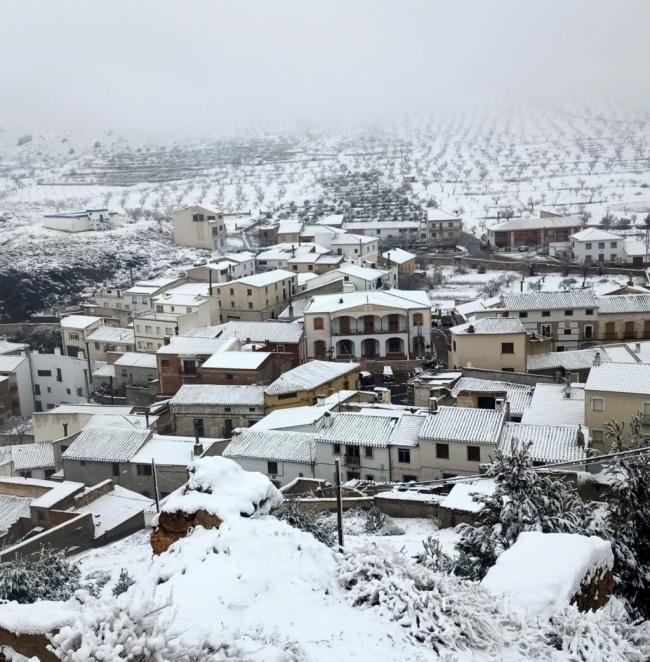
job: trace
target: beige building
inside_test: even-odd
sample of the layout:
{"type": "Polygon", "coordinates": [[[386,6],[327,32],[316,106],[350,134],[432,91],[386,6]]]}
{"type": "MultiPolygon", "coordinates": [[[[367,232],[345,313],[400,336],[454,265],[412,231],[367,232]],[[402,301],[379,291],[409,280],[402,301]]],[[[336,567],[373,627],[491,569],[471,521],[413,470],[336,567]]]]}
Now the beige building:
{"type": "Polygon", "coordinates": [[[87,349],[86,345],[91,334],[97,329],[104,326],[104,319],[100,317],[83,315],[71,315],[63,318],[60,322],[64,353],[70,356],[77,356],[80,352],[87,353],[87,349]]]}
{"type": "Polygon", "coordinates": [[[412,273],[416,268],[416,255],[400,248],[394,248],[383,253],[380,258],[379,263],[381,265],[396,266],[399,272],[400,273],[412,273]]]}
{"type": "Polygon", "coordinates": [[[432,244],[441,245],[454,245],[459,242],[462,232],[462,218],[437,208],[428,208],[426,221],[423,222],[424,227],[422,229],[421,238],[426,239],[432,244]]]}
{"type": "Polygon", "coordinates": [[[341,390],[353,390],[357,388],[360,366],[356,363],[350,363],[319,361],[309,361],[283,374],[265,389],[265,405],[268,410],[316,404],[317,398],[329,396],[341,390]]]}
{"type": "Polygon", "coordinates": [[[255,321],[265,321],[276,318],[280,312],[286,308],[293,294],[298,291],[297,279],[296,275],[286,270],[279,269],[231,281],[212,289],[218,300],[220,322],[226,322],[232,320],[255,321]]]}
{"type": "Polygon", "coordinates": [[[629,439],[630,423],[634,415],[641,414],[642,434],[650,437],[650,364],[604,363],[591,369],[585,388],[585,425],[589,428],[591,444],[596,450],[609,450],[612,441],[606,437],[605,423],[614,420],[625,425],[625,437],[629,439]]]}
{"type": "Polygon", "coordinates": [[[508,372],[526,372],[527,346],[527,333],[519,319],[491,317],[474,320],[451,328],[451,348],[448,361],[450,368],[471,367],[508,372]]]}
{"type": "Polygon", "coordinates": [[[226,229],[223,213],[213,207],[202,205],[193,205],[177,211],[173,214],[174,234],[174,240],[177,245],[188,246],[209,250],[221,250],[225,247],[226,229]]]}

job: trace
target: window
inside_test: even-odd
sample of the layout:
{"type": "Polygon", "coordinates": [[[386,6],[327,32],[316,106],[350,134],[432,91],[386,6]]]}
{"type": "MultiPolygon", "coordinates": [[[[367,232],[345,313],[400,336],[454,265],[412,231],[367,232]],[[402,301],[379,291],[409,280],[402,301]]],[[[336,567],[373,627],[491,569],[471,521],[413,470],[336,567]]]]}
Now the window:
{"type": "Polygon", "coordinates": [[[78,397],[83,397],[83,392],[82,387],[77,387],[76,392],[78,397]]]}
{"type": "Polygon", "coordinates": [[[595,430],[595,429],[590,431],[590,434],[592,442],[596,442],[596,443],[605,441],[604,440],[604,431],[602,430],[595,430]]]}
{"type": "Polygon", "coordinates": [[[550,317],[550,311],[548,310],[543,310],[542,313],[542,317],[550,317]]]}
{"type": "Polygon", "coordinates": [[[34,395],[41,395],[41,391],[40,386],[39,384],[35,384],[34,387],[34,395]]]}
{"type": "Polygon", "coordinates": [[[165,333],[168,337],[169,336],[173,335],[173,329],[169,327],[166,327],[165,329],[165,333]]]}
{"type": "Polygon", "coordinates": [[[67,388],[66,389],[66,393],[67,395],[71,395],[71,389],[67,388]]]}
{"type": "Polygon", "coordinates": [[[584,338],[587,339],[592,339],[593,337],[593,326],[587,324],[584,328],[584,338]]]}
{"type": "Polygon", "coordinates": [[[398,448],[398,462],[402,464],[410,464],[410,449],[398,448]]]}
{"type": "Polygon", "coordinates": [[[316,317],[314,318],[313,319],[313,326],[314,330],[322,330],[324,327],[323,320],[324,319],[320,317],[316,317]]]}
{"type": "Polygon", "coordinates": [[[49,370],[37,370],[37,375],[40,377],[51,377],[51,371],[49,370]]]}
{"type": "Polygon", "coordinates": [[[547,337],[550,338],[551,336],[551,325],[549,324],[543,324],[541,327],[541,332],[543,337],[547,337]]]}
{"type": "Polygon", "coordinates": [[[565,310],[564,313],[565,316],[573,316],[573,310],[565,310]]]}
{"type": "Polygon", "coordinates": [[[568,328],[564,328],[566,329],[563,329],[563,334],[566,335],[571,335],[572,333],[572,329],[568,328]]]}
{"type": "Polygon", "coordinates": [[[297,392],[290,392],[288,393],[278,394],[278,400],[282,400],[293,399],[297,396],[297,392]]]}
{"type": "Polygon", "coordinates": [[[339,455],[341,452],[341,448],[340,444],[333,444],[333,454],[335,455],[339,455]]]}
{"type": "Polygon", "coordinates": [[[186,375],[187,374],[195,375],[197,371],[196,368],[196,364],[194,360],[184,360],[183,363],[183,371],[186,375]]]}
{"type": "Polygon", "coordinates": [[[137,475],[140,476],[151,476],[152,474],[152,466],[149,464],[137,464],[136,467],[137,475]]]}
{"type": "Polygon", "coordinates": [[[413,317],[413,324],[416,326],[422,326],[423,324],[423,318],[422,313],[415,313],[413,317]]]}
{"type": "Polygon", "coordinates": [[[162,305],[156,305],[156,312],[161,313],[163,313],[164,309],[162,305]]]}
{"type": "Polygon", "coordinates": [[[613,249],[617,247],[617,242],[615,241],[610,242],[611,249],[613,249]]]}
{"type": "Polygon", "coordinates": [[[525,312],[521,311],[523,312],[519,312],[519,318],[526,318],[528,317],[528,313],[527,311],[525,312]]]}
{"type": "Polygon", "coordinates": [[[249,300],[248,305],[248,307],[251,311],[253,308],[253,302],[250,302],[249,300]]]}
{"type": "Polygon", "coordinates": [[[224,407],[224,411],[227,412],[231,412],[231,407],[224,407]]]}
{"type": "Polygon", "coordinates": [[[232,373],[225,373],[225,379],[230,380],[228,381],[233,381],[234,379],[234,374],[232,373]]]}
{"type": "Polygon", "coordinates": [[[501,353],[504,354],[513,354],[514,352],[514,344],[512,343],[501,343],[501,353]]]}
{"type": "Polygon", "coordinates": [[[205,436],[204,423],[203,419],[195,418],[194,420],[193,418],[193,422],[195,433],[195,434],[201,437],[205,436]]]}
{"type": "Polygon", "coordinates": [[[145,333],[151,334],[152,332],[152,327],[150,326],[145,326],[145,333]]]}
{"type": "Polygon", "coordinates": [[[370,458],[374,457],[373,456],[373,448],[368,446],[366,446],[365,449],[365,457],[370,458]]]}
{"type": "Polygon", "coordinates": [[[375,480],[375,476],[371,474],[366,474],[365,479],[365,480],[373,482],[375,480]]]}
{"type": "Polygon", "coordinates": [[[449,459],[449,445],[442,443],[436,443],[436,457],[440,459],[449,459]]]}
{"type": "Polygon", "coordinates": [[[417,480],[417,476],[413,475],[403,475],[402,478],[402,482],[407,483],[412,482],[416,482],[417,480]]]}
{"type": "Polygon", "coordinates": [[[75,341],[80,339],[80,337],[78,333],[70,332],[69,335],[69,339],[71,340],[75,340],[75,341]]]}
{"type": "Polygon", "coordinates": [[[615,262],[617,257],[616,254],[611,254],[610,256],[610,260],[611,262],[615,262]]]}
{"type": "Polygon", "coordinates": [[[605,243],[603,242],[598,242],[598,249],[605,249],[605,243]]]}
{"type": "Polygon", "coordinates": [[[119,464],[117,463],[112,463],[112,475],[114,476],[118,476],[120,475],[119,464]]]}
{"type": "Polygon", "coordinates": [[[467,460],[471,462],[480,462],[480,447],[476,446],[467,446],[467,460]]]}
{"type": "Polygon", "coordinates": [[[592,310],[594,309],[587,309],[586,308],[585,313],[588,316],[592,316],[594,311],[592,310]]]}
{"type": "Polygon", "coordinates": [[[588,251],[589,250],[592,248],[592,243],[590,242],[586,242],[585,247],[588,251]]]}
{"type": "Polygon", "coordinates": [[[278,465],[276,461],[268,461],[267,464],[267,473],[272,475],[276,475],[279,473],[278,470],[278,465]]]}
{"type": "Polygon", "coordinates": [[[58,382],[62,382],[62,371],[60,368],[56,368],[57,372],[57,374],[56,378],[58,382]]]}
{"type": "Polygon", "coordinates": [[[247,289],[247,296],[252,296],[252,289],[247,289]]]}
{"type": "Polygon", "coordinates": [[[86,463],[85,460],[80,460],[79,462],[80,466],[85,466],[86,463]]]}
{"type": "Polygon", "coordinates": [[[643,417],[642,419],[643,421],[643,425],[650,425],[650,403],[646,402],[647,403],[643,403],[643,409],[642,413],[643,417]]]}
{"type": "Polygon", "coordinates": [[[592,411],[597,412],[603,412],[604,410],[604,399],[602,398],[592,398],[591,401],[592,407],[592,411]]]}

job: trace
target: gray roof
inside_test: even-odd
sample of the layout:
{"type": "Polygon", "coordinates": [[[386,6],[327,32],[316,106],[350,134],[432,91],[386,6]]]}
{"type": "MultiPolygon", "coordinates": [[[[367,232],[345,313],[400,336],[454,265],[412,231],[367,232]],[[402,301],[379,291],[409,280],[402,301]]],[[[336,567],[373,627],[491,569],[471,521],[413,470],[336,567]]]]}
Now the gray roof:
{"type": "Polygon", "coordinates": [[[604,363],[608,363],[612,361],[602,347],[595,347],[581,350],[575,350],[559,352],[549,352],[529,355],[527,358],[527,371],[532,372],[539,370],[562,368],[566,370],[577,370],[589,368],[593,366],[596,355],[600,353],[600,360],[604,363]]]}
{"type": "Polygon", "coordinates": [[[29,517],[30,513],[30,505],[33,499],[28,497],[22,497],[4,494],[0,494],[0,533],[5,532],[21,517],[29,517]]]}
{"type": "Polygon", "coordinates": [[[22,444],[10,446],[11,452],[11,457],[16,471],[27,471],[36,469],[55,468],[53,445],[49,442],[22,444]]]}
{"type": "Polygon", "coordinates": [[[498,449],[508,456],[519,444],[525,444],[532,442],[529,453],[531,458],[534,462],[550,463],[555,462],[565,462],[584,459],[586,455],[585,447],[578,447],[577,440],[578,426],[531,425],[508,422],[504,426],[499,443],[498,449]]]}
{"type": "Polygon", "coordinates": [[[312,360],[284,373],[266,388],[265,392],[270,395],[274,395],[314,389],[336,378],[359,369],[359,364],[355,363],[331,362],[326,361],[312,360]]]}
{"type": "Polygon", "coordinates": [[[464,377],[454,384],[451,393],[456,399],[461,391],[492,392],[505,391],[507,400],[510,404],[510,412],[514,415],[521,415],[526,407],[530,402],[533,390],[532,386],[501,381],[464,377]]]}
{"type": "Polygon", "coordinates": [[[86,427],[72,443],[62,456],[64,460],[79,460],[99,462],[128,462],[140,448],[151,436],[151,431],[146,431],[120,428],[116,429],[107,429],[86,427]]]}
{"type": "Polygon", "coordinates": [[[169,402],[170,406],[181,405],[235,405],[264,406],[264,387],[252,385],[220,385],[204,384],[202,385],[183,385],[169,402]]]}
{"type": "Polygon", "coordinates": [[[608,363],[592,368],[587,379],[585,390],[594,391],[629,393],[650,396],[650,364],[608,363]]]}
{"type": "Polygon", "coordinates": [[[531,292],[519,294],[507,295],[503,296],[504,307],[510,311],[519,311],[542,310],[579,309],[598,308],[599,300],[590,289],[582,289],[580,290],[571,290],[563,292],[531,292]]]}
{"type": "Polygon", "coordinates": [[[240,458],[268,460],[309,464],[315,461],[315,441],[318,434],[305,432],[296,432],[272,430],[263,430],[243,429],[240,434],[235,436],[224,451],[223,456],[235,459],[240,458]]]}
{"type": "Polygon", "coordinates": [[[340,443],[350,445],[357,445],[383,447],[387,447],[391,441],[391,438],[399,420],[399,414],[393,417],[369,415],[358,413],[340,412],[342,413],[332,413],[329,422],[325,422],[318,434],[318,441],[330,443],[340,443]]]}
{"type": "Polygon", "coordinates": [[[223,333],[225,337],[233,336],[244,342],[251,341],[255,342],[294,343],[299,343],[303,335],[302,326],[283,322],[231,321],[221,325],[195,329],[188,334],[189,336],[214,338],[223,333]]]}
{"type": "Polygon", "coordinates": [[[500,411],[472,408],[442,406],[436,413],[429,414],[420,432],[420,440],[446,441],[463,443],[496,444],[505,420],[505,413],[500,411]]]}
{"type": "Polygon", "coordinates": [[[454,335],[488,335],[525,333],[525,328],[519,318],[501,317],[487,317],[476,320],[471,320],[466,323],[452,327],[450,330],[454,335]]]}
{"type": "Polygon", "coordinates": [[[420,431],[427,417],[422,415],[403,414],[400,418],[392,433],[390,441],[392,445],[406,445],[417,446],[420,431]]]}
{"type": "Polygon", "coordinates": [[[487,229],[494,232],[521,230],[530,230],[552,228],[579,228],[583,225],[580,216],[551,216],[553,217],[530,218],[514,218],[498,224],[487,229]]]}
{"type": "Polygon", "coordinates": [[[634,312],[650,312],[650,294],[630,294],[626,295],[612,295],[600,297],[598,299],[599,313],[606,314],[610,314],[634,312]]]}
{"type": "Polygon", "coordinates": [[[530,404],[525,410],[521,420],[522,424],[543,425],[549,425],[549,416],[552,416],[552,422],[556,425],[579,425],[584,423],[584,388],[571,388],[567,389],[561,384],[555,384],[537,383],[530,404]]]}

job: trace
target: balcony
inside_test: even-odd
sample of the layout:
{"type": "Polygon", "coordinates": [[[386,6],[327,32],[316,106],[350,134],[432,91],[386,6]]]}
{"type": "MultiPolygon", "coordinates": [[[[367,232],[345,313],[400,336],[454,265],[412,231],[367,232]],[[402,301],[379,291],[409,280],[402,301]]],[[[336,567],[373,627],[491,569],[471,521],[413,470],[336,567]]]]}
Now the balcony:
{"type": "Polygon", "coordinates": [[[361,329],[341,329],[333,328],[332,332],[332,336],[343,336],[366,335],[395,334],[407,333],[407,329],[405,325],[402,327],[377,328],[375,327],[365,327],[361,329]]]}

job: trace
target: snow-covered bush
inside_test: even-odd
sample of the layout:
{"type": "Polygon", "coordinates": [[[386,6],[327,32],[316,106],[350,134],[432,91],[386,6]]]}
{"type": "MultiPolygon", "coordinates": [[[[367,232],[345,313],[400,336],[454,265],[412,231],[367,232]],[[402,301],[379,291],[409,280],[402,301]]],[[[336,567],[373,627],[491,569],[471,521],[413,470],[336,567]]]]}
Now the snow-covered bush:
{"type": "Polygon", "coordinates": [[[301,507],[291,500],[286,500],[280,507],[275,510],[273,514],[280,519],[292,526],[303,531],[311,534],[319,541],[330,547],[334,547],[337,542],[337,532],[335,522],[325,514],[312,511],[301,507]]]}
{"type": "Polygon", "coordinates": [[[593,507],[582,502],[575,489],[570,485],[533,470],[528,450],[530,445],[514,446],[509,454],[497,452],[495,460],[487,475],[495,479],[496,487],[494,493],[489,495],[475,495],[474,500],[482,504],[477,516],[477,524],[462,524],[457,528],[461,536],[457,546],[459,556],[456,570],[458,574],[477,580],[482,578],[501,552],[512,545],[522,531],[560,532],[594,534],[595,519],[593,507]]]}
{"type": "Polygon", "coordinates": [[[125,568],[121,568],[120,574],[118,580],[113,588],[112,592],[114,596],[120,595],[128,590],[135,582],[135,581],[128,572],[125,568]]]}
{"type": "Polygon", "coordinates": [[[15,601],[21,603],[32,603],[39,600],[60,600],[64,601],[70,598],[79,587],[80,572],[77,566],[60,554],[53,554],[43,549],[39,558],[33,561],[16,560],[0,564],[0,600],[15,601]]]}
{"type": "Polygon", "coordinates": [[[404,532],[390,517],[383,513],[373,505],[372,507],[365,512],[365,532],[369,534],[382,535],[402,535],[404,532]]]}

